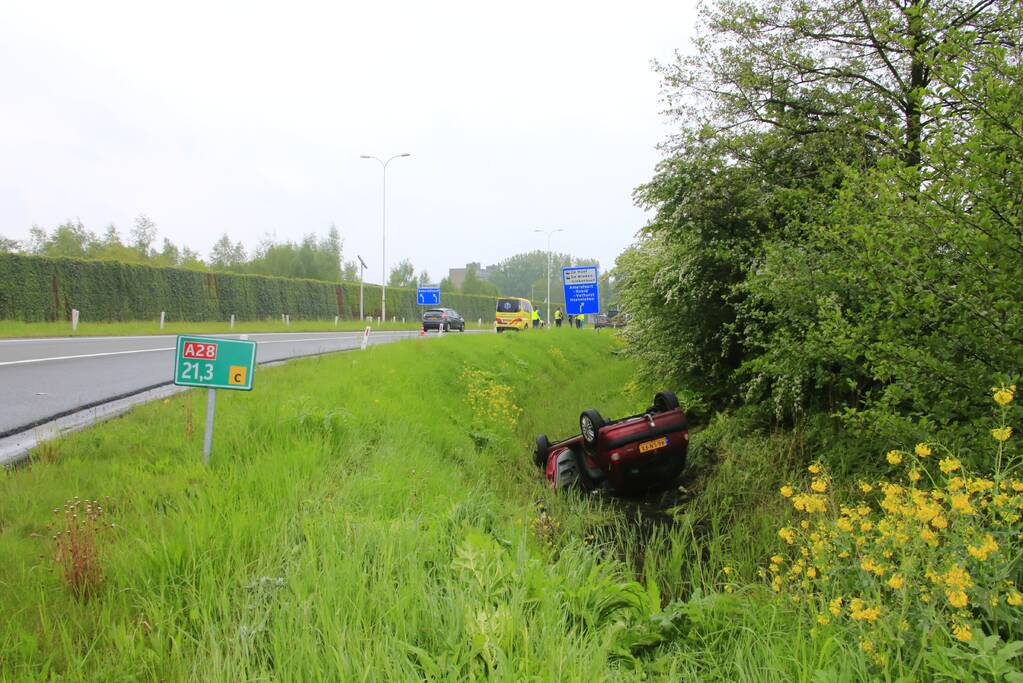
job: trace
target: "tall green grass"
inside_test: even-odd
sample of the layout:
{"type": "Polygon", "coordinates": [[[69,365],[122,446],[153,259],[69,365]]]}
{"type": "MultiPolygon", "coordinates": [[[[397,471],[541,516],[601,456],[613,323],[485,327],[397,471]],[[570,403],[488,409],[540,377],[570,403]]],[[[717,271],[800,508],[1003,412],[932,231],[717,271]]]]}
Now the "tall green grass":
{"type": "Polygon", "coordinates": [[[555,438],[575,433],[580,410],[597,406],[606,417],[630,414],[649,404],[654,388],[640,385],[615,336],[571,329],[540,334],[459,336],[425,343],[421,339],[260,369],[253,393],[220,392],[212,467],[204,468],[200,454],[205,393],[192,392],[138,408],[126,417],[69,437],[40,451],[34,462],[0,477],[0,680],[184,681],[427,680],[587,681],[600,680],[814,681],[940,678],[934,671],[877,670],[851,635],[809,628],[786,595],[775,595],[760,572],[780,545],[775,531],[793,517],[777,488],[803,471],[808,457],[794,435],[763,433],[741,419],[722,415],[694,435],[681,491],[638,499],[553,494],[530,463],[532,436],[541,431],[555,438]],[[116,525],[103,539],[105,581],[87,602],[74,597],[52,562],[54,511],[74,497],[109,500],[106,514],[116,525]]]}

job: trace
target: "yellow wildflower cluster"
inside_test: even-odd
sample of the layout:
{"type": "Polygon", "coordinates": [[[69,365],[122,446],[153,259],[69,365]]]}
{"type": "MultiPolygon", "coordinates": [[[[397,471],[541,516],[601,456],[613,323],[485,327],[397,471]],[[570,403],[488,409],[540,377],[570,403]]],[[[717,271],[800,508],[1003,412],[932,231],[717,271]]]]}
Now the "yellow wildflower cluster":
{"type": "Polygon", "coordinates": [[[468,402],[472,411],[474,424],[477,427],[497,428],[501,431],[511,430],[517,422],[523,411],[511,401],[512,391],[510,387],[497,381],[493,375],[482,370],[465,366],[460,378],[466,387],[468,402]]]}
{"type": "Polygon", "coordinates": [[[1015,396],[1016,389],[1016,385],[1007,386],[1003,385],[997,387],[992,387],[994,401],[1001,406],[1005,406],[1012,402],[1015,396]]]}
{"type": "Polygon", "coordinates": [[[786,483],[780,490],[802,519],[778,530],[785,551],[770,557],[769,573],[772,589],[801,607],[816,633],[823,629],[847,628],[859,633],[862,642],[872,643],[878,658],[931,639],[933,628],[943,629],[949,638],[969,642],[978,626],[977,618],[983,616],[987,629],[1014,622],[1023,603],[1023,594],[1014,583],[1003,578],[1011,574],[1014,552],[1007,550],[1023,539],[1023,482],[1010,476],[1020,464],[1015,458],[1002,463],[1003,447],[1013,432],[1004,422],[1004,406],[1015,398],[1015,387],[994,388],[995,401],[1003,407],[1003,423],[992,432],[999,446],[992,473],[982,477],[937,443],[919,443],[911,450],[889,450],[885,459],[905,476],[881,481],[857,481],[855,490],[864,498],[844,505],[835,500],[831,478],[821,462],[809,466],[808,484],[786,483]]]}

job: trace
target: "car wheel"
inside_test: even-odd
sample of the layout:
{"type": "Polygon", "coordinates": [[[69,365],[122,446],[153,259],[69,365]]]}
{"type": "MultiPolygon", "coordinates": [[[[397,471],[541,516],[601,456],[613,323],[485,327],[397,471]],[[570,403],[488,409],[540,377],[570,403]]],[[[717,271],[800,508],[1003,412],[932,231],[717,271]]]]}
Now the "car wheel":
{"type": "Polygon", "coordinates": [[[555,490],[562,490],[572,488],[580,484],[580,475],[575,455],[571,449],[566,449],[558,458],[556,466],[555,481],[553,482],[555,490]]]}
{"type": "Polygon", "coordinates": [[[534,451],[534,464],[538,467],[542,468],[545,466],[549,453],[549,449],[550,447],[548,438],[543,433],[535,437],[535,443],[536,447],[534,451]]]}
{"type": "Polygon", "coordinates": [[[668,412],[679,408],[679,402],[676,395],[670,391],[663,391],[656,394],[654,400],[654,407],[656,412],[668,412]]]}
{"type": "Polygon", "coordinates": [[[605,421],[597,411],[593,409],[589,409],[582,412],[580,416],[580,431],[584,441],[587,445],[592,446],[596,441],[600,430],[606,425],[605,421]]]}

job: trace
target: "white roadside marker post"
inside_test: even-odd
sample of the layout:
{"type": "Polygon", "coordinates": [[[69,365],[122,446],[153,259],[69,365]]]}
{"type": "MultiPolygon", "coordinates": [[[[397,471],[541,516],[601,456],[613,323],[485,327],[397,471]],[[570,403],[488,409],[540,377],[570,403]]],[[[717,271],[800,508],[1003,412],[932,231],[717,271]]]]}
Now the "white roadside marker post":
{"type": "Polygon", "coordinates": [[[160,320],[160,330],[164,330],[165,318],[165,311],[161,311],[160,320]]]}
{"type": "Polygon", "coordinates": [[[233,329],[235,324],[235,316],[233,313],[230,317],[230,329],[233,329]]]}
{"type": "Polygon", "coordinates": [[[361,343],[361,350],[366,350],[371,329],[368,325],[365,329],[363,337],[361,343]]]}
{"type": "Polygon", "coordinates": [[[71,318],[72,330],[76,332],[78,325],[79,321],[80,313],[78,309],[72,309],[71,314],[71,318]]]}
{"type": "Polygon", "coordinates": [[[338,326],[339,316],[335,316],[334,320],[334,324],[335,328],[338,326]]]}

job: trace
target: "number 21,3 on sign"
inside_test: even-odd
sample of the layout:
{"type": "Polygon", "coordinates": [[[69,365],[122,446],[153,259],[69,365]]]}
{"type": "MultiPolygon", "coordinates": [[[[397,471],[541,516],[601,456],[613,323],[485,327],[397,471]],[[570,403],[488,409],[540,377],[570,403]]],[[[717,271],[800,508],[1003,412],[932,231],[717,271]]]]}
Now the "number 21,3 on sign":
{"type": "Polygon", "coordinates": [[[214,365],[211,363],[184,361],[182,363],[181,379],[208,382],[212,381],[214,373],[214,365]]]}

